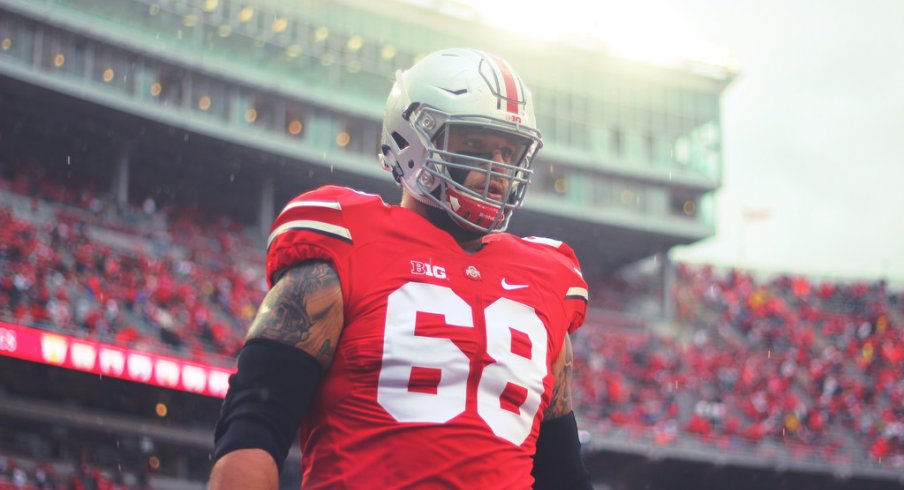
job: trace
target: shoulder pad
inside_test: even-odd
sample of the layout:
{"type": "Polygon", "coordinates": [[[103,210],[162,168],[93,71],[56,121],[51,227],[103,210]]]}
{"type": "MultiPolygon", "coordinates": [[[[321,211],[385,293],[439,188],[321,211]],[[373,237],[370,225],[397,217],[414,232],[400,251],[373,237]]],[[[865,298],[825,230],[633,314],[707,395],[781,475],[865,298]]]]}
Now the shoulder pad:
{"type": "Polygon", "coordinates": [[[585,303],[589,298],[587,289],[580,266],[579,260],[571,247],[565,243],[558,240],[542,237],[529,236],[520,238],[524,241],[533,244],[538,248],[547,250],[552,257],[566,269],[573,274],[576,279],[573,286],[566,292],[566,298],[583,300],[585,303]]]}
{"type": "Polygon", "coordinates": [[[538,244],[542,247],[557,252],[556,254],[561,260],[565,260],[570,269],[579,276],[583,277],[580,267],[579,260],[571,247],[562,241],[543,237],[530,236],[528,237],[521,237],[521,240],[534,244],[538,244]]]}
{"type": "Polygon", "coordinates": [[[340,208],[344,206],[351,206],[370,203],[377,203],[386,205],[379,195],[362,192],[347,187],[332,185],[326,185],[313,190],[302,193],[294,198],[289,203],[283,210],[284,211],[292,207],[293,203],[301,201],[318,202],[322,202],[326,204],[339,204],[340,208]]]}

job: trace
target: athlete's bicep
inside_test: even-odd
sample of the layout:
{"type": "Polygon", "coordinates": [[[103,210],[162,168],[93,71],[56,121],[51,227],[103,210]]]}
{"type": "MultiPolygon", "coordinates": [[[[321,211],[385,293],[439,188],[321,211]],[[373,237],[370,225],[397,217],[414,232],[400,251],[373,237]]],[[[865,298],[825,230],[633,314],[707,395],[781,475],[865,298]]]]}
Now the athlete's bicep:
{"type": "Polygon", "coordinates": [[[555,383],[551,400],[544,414],[544,420],[548,420],[560,417],[566,415],[572,411],[572,377],[573,355],[570,337],[566,335],[560,352],[553,364],[553,374],[555,378],[555,383]]]}
{"type": "Polygon", "coordinates": [[[279,278],[265,297],[250,328],[245,340],[260,339],[269,339],[295,347],[313,356],[327,369],[331,364],[344,321],[342,289],[337,273],[329,262],[317,260],[304,262],[285,271],[279,278]]]}

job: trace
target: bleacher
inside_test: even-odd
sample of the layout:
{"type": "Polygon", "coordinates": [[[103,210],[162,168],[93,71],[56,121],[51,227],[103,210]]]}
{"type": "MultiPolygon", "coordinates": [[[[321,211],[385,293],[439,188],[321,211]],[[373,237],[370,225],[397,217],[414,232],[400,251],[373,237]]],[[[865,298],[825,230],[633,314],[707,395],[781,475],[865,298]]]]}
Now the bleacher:
{"type": "MultiPolygon", "coordinates": [[[[574,368],[575,406],[583,425],[598,435],[659,446],[713,449],[742,448],[752,455],[765,454],[887,468],[904,467],[904,293],[890,290],[883,282],[819,282],[795,275],[759,279],[744,271],[678,264],[675,289],[676,319],[670,336],[650,328],[643,317],[626,309],[630,301],[659,294],[653,282],[617,278],[596,282],[587,323],[576,335],[574,368]]],[[[12,165],[0,179],[0,320],[20,325],[33,326],[83,338],[227,366],[240,347],[243,336],[264,294],[263,246],[246,227],[223,216],[210,216],[191,204],[158,206],[150,197],[122,210],[93,183],[47,173],[38,167],[12,165]]]]}

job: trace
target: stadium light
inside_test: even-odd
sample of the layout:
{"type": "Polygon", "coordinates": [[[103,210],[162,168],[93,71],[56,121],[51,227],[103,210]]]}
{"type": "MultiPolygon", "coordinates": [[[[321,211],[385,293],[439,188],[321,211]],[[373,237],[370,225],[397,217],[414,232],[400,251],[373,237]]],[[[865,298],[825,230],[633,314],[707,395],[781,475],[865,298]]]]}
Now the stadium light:
{"type": "Polygon", "coordinates": [[[297,44],[293,44],[286,48],[286,56],[290,58],[297,58],[302,54],[303,50],[302,46],[297,44]]]}
{"type": "Polygon", "coordinates": [[[362,48],[363,44],[363,38],[359,35],[351,36],[347,42],[347,49],[352,52],[356,52],[362,48]]]}
{"type": "Polygon", "coordinates": [[[283,32],[287,29],[288,25],[288,18],[279,16],[274,18],[271,26],[271,30],[275,33],[279,33],[283,32]]]}
{"type": "Polygon", "coordinates": [[[336,138],[336,142],[339,146],[344,148],[349,144],[350,140],[350,135],[347,131],[343,131],[338,134],[336,138]]]}
{"type": "Polygon", "coordinates": [[[387,45],[382,48],[381,53],[381,58],[387,61],[392,59],[396,56],[397,52],[396,48],[392,45],[387,45]]]}
{"type": "Polygon", "coordinates": [[[206,13],[211,13],[217,9],[219,2],[219,0],[205,0],[202,6],[202,10],[206,13]]]}
{"type": "Polygon", "coordinates": [[[239,13],[238,20],[243,23],[249,22],[253,17],[255,12],[252,6],[246,6],[241,9],[239,13]]]}
{"type": "Polygon", "coordinates": [[[314,38],[315,42],[320,43],[326,40],[329,36],[329,29],[325,26],[320,26],[315,30],[314,34],[314,38]]]}

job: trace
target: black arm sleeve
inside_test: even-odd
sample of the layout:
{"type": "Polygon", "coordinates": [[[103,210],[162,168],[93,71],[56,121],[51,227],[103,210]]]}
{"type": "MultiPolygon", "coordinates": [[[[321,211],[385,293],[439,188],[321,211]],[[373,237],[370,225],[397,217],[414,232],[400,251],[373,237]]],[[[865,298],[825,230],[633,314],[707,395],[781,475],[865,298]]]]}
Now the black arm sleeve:
{"type": "Polygon", "coordinates": [[[294,347],[269,339],[252,339],[245,344],[238,357],[238,371],[230,377],[230,383],[215,430],[215,448],[212,458],[214,462],[227,453],[238,449],[259,448],[271,454],[280,470],[296,435],[299,424],[313,397],[324,371],[322,365],[311,355],[294,347]]]}
{"type": "Polygon", "coordinates": [[[535,480],[533,489],[542,490],[560,489],[565,490],[592,490],[590,475],[583,463],[581,455],[576,422],[573,411],[566,415],[542,422],[540,428],[536,449],[532,474],[535,480]]]}

